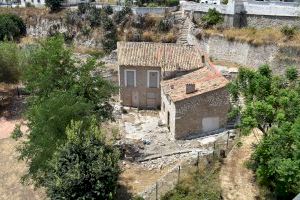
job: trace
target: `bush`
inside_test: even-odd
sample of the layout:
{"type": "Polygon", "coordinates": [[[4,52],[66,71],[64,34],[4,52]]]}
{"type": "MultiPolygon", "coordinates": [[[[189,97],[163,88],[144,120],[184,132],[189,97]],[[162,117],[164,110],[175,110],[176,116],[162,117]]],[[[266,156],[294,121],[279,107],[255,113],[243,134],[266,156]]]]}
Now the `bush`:
{"type": "Polygon", "coordinates": [[[296,33],[297,29],[297,27],[293,26],[289,26],[285,25],[287,26],[283,26],[281,29],[282,34],[288,38],[289,39],[293,38],[296,33]]]}
{"type": "Polygon", "coordinates": [[[142,35],[142,41],[148,42],[152,42],[155,41],[155,33],[151,31],[145,31],[142,35]]]}
{"type": "Polygon", "coordinates": [[[286,76],[289,81],[293,81],[297,80],[298,76],[298,72],[296,68],[294,67],[290,67],[288,68],[287,68],[286,72],[286,76]]]}
{"type": "Polygon", "coordinates": [[[165,43],[175,43],[177,39],[178,38],[174,35],[175,34],[171,32],[169,33],[162,38],[162,42],[165,43]]]}
{"type": "Polygon", "coordinates": [[[89,3],[79,3],[78,6],[78,13],[80,14],[84,14],[89,10],[90,10],[91,7],[89,3]]]}
{"type": "Polygon", "coordinates": [[[11,134],[11,138],[14,138],[12,139],[17,140],[23,136],[23,134],[20,128],[21,128],[21,125],[20,124],[16,125],[16,126],[11,134]]]}
{"type": "Polygon", "coordinates": [[[99,27],[102,23],[102,21],[104,16],[101,9],[99,9],[94,6],[92,7],[90,7],[88,13],[88,17],[87,17],[89,20],[91,24],[91,27],[99,27]]]}
{"type": "Polygon", "coordinates": [[[179,0],[167,0],[166,2],[166,6],[178,6],[179,4],[179,0]]]}
{"type": "Polygon", "coordinates": [[[0,82],[9,83],[16,83],[19,81],[21,74],[21,68],[20,70],[21,63],[21,59],[20,52],[16,44],[15,44],[11,42],[0,42],[0,82]]]}
{"type": "Polygon", "coordinates": [[[30,8],[35,7],[34,5],[29,2],[26,2],[25,6],[26,8],[30,8]]]}
{"type": "Polygon", "coordinates": [[[60,148],[51,161],[52,165],[46,183],[47,192],[51,199],[115,199],[118,178],[121,171],[118,165],[119,157],[119,153],[117,149],[110,145],[106,144],[103,134],[98,127],[95,118],[88,127],[85,127],[82,122],[72,122],[70,127],[66,131],[68,139],[68,142],[60,148]]]}
{"type": "Polygon", "coordinates": [[[203,24],[205,28],[211,27],[220,23],[224,20],[220,12],[218,12],[214,7],[213,9],[209,9],[208,11],[201,19],[204,24],[203,24]]]}
{"type": "Polygon", "coordinates": [[[157,26],[158,30],[158,31],[165,32],[169,31],[171,27],[171,24],[168,19],[164,18],[160,20],[157,26]]]}
{"type": "Polygon", "coordinates": [[[64,0],[45,0],[45,2],[46,6],[50,8],[51,11],[59,11],[61,8],[63,1],[64,0]]]}
{"type": "Polygon", "coordinates": [[[0,41],[3,41],[4,39],[11,40],[19,40],[21,37],[26,35],[26,26],[21,18],[16,15],[12,14],[0,14],[0,41]]]}
{"type": "Polygon", "coordinates": [[[109,5],[104,7],[103,8],[104,12],[108,15],[114,14],[113,13],[113,8],[109,5]]]}
{"type": "Polygon", "coordinates": [[[132,11],[130,7],[125,6],[121,11],[117,12],[114,16],[114,21],[118,24],[120,24],[126,17],[126,15],[131,14],[132,14],[132,11]]]}

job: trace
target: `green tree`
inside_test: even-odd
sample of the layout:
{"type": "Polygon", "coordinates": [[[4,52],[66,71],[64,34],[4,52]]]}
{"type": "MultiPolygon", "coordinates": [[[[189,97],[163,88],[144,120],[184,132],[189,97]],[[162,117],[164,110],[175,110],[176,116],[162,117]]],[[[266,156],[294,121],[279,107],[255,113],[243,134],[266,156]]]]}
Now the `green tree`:
{"type": "Polygon", "coordinates": [[[60,10],[62,6],[62,3],[65,1],[61,0],[46,0],[45,2],[46,6],[50,8],[51,11],[55,12],[60,10]]]}
{"type": "Polygon", "coordinates": [[[259,182],[270,187],[274,189],[275,192],[279,199],[291,199],[295,196],[300,192],[300,156],[300,119],[297,119],[293,125],[288,122],[282,125],[280,128],[276,127],[272,128],[268,137],[265,138],[257,147],[252,157],[255,163],[255,168],[258,179],[259,182]]]}
{"type": "Polygon", "coordinates": [[[287,68],[286,72],[286,76],[289,81],[293,81],[297,80],[298,76],[298,72],[296,68],[294,67],[290,67],[288,68],[287,68]]]}
{"type": "Polygon", "coordinates": [[[229,91],[236,108],[240,109],[239,111],[241,120],[240,127],[243,134],[249,134],[253,128],[259,128],[264,134],[262,141],[258,145],[252,157],[252,163],[257,176],[257,180],[262,184],[269,187],[281,199],[290,199],[296,194],[300,192],[299,182],[300,178],[300,152],[299,143],[300,139],[299,135],[300,131],[300,93],[296,69],[292,68],[287,69],[286,73],[286,77],[273,75],[268,65],[263,65],[256,71],[244,68],[240,69],[237,79],[229,85],[229,91]],[[239,97],[243,97],[244,105],[242,109],[239,105],[239,97]]]}
{"type": "Polygon", "coordinates": [[[205,28],[211,27],[218,24],[223,22],[224,18],[222,16],[220,12],[218,12],[215,8],[211,9],[211,7],[208,11],[201,19],[205,28]]]}
{"type": "Polygon", "coordinates": [[[103,49],[106,53],[110,53],[111,51],[116,49],[117,47],[117,30],[116,26],[110,18],[106,16],[103,20],[103,29],[105,30],[104,37],[101,42],[102,42],[103,49]]]}
{"type": "Polygon", "coordinates": [[[26,35],[26,26],[21,18],[16,15],[12,14],[0,14],[0,41],[3,41],[4,39],[11,40],[19,40],[21,37],[26,35]]]}
{"type": "Polygon", "coordinates": [[[29,132],[28,138],[19,149],[21,154],[20,158],[28,161],[29,167],[28,175],[24,176],[24,180],[32,179],[37,186],[44,185],[46,176],[49,169],[49,162],[57,149],[67,141],[67,137],[65,133],[65,128],[70,124],[71,120],[80,120],[85,122],[88,117],[92,115],[96,116],[97,120],[102,121],[112,119],[112,108],[109,102],[112,94],[116,91],[116,87],[99,75],[95,76],[93,72],[97,66],[94,60],[90,60],[85,63],[77,63],[71,57],[72,51],[64,46],[62,37],[53,37],[41,42],[39,47],[35,48],[25,69],[24,76],[24,82],[27,89],[32,95],[28,100],[28,105],[26,113],[30,134],[29,132]]]}
{"type": "Polygon", "coordinates": [[[21,62],[22,64],[21,57],[21,53],[19,49],[15,43],[9,42],[0,42],[0,82],[9,83],[16,83],[19,81],[21,73],[21,62]]]}
{"type": "Polygon", "coordinates": [[[108,144],[107,143],[103,134],[97,125],[96,120],[92,119],[91,124],[87,126],[80,122],[72,122],[66,132],[68,140],[58,151],[52,159],[49,175],[46,182],[47,192],[51,199],[115,199],[118,178],[120,173],[120,169],[118,165],[119,153],[116,148],[108,144]]]}

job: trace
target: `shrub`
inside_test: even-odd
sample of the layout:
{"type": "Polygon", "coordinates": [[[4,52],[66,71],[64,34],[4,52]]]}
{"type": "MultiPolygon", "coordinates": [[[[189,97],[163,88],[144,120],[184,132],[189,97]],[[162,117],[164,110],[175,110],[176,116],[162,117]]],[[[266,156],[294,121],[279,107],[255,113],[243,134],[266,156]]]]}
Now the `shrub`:
{"type": "Polygon", "coordinates": [[[6,38],[8,40],[19,40],[20,38],[21,37],[26,35],[26,26],[21,18],[16,15],[12,14],[0,14],[0,41],[2,41],[6,38]]]}
{"type": "Polygon", "coordinates": [[[89,3],[79,3],[78,6],[78,12],[79,14],[83,14],[87,12],[91,7],[89,3]]]}
{"type": "Polygon", "coordinates": [[[36,7],[34,5],[29,2],[26,2],[25,7],[27,8],[36,7]]]}
{"type": "Polygon", "coordinates": [[[46,6],[50,8],[51,11],[56,11],[60,10],[63,2],[63,0],[46,0],[45,2],[46,6]]]}
{"type": "Polygon", "coordinates": [[[9,83],[16,83],[19,81],[21,74],[20,65],[21,67],[21,58],[19,50],[16,44],[15,44],[11,42],[0,42],[0,82],[9,83]]]}
{"type": "Polygon", "coordinates": [[[293,38],[296,33],[297,29],[297,27],[293,26],[289,26],[285,25],[287,26],[283,26],[281,29],[282,34],[288,38],[289,39],[293,38]]]}
{"type": "Polygon", "coordinates": [[[167,0],[166,2],[166,6],[178,6],[179,4],[179,0],[167,0]]]}
{"type": "Polygon", "coordinates": [[[132,11],[130,7],[125,6],[121,11],[117,12],[114,16],[114,21],[118,24],[120,24],[126,17],[126,15],[131,14],[132,14],[132,11]]]}
{"type": "Polygon", "coordinates": [[[145,22],[144,26],[147,27],[152,27],[156,25],[158,22],[159,24],[159,22],[161,18],[154,15],[151,15],[147,14],[143,17],[145,18],[145,22]]]}
{"type": "Polygon", "coordinates": [[[228,0],[222,0],[222,4],[228,5],[226,4],[228,4],[228,0]]]}
{"type": "Polygon", "coordinates": [[[101,25],[103,16],[102,15],[102,10],[97,8],[94,6],[92,7],[90,7],[89,10],[88,14],[88,18],[91,24],[91,27],[99,27],[101,25]]]}
{"type": "Polygon", "coordinates": [[[294,67],[288,67],[286,71],[286,77],[289,81],[293,81],[297,80],[298,76],[298,72],[296,68],[294,67]]]}
{"type": "Polygon", "coordinates": [[[145,31],[142,35],[142,40],[146,42],[151,42],[155,41],[155,33],[151,31],[145,31]]]}
{"type": "Polygon", "coordinates": [[[201,19],[204,24],[203,24],[205,28],[206,28],[216,25],[220,23],[224,20],[220,12],[218,12],[214,7],[213,9],[209,9],[208,11],[201,19]]]}
{"type": "Polygon", "coordinates": [[[169,31],[171,27],[171,24],[168,19],[164,18],[160,20],[157,26],[158,30],[158,31],[165,32],[169,31]]]}
{"type": "Polygon", "coordinates": [[[135,31],[129,31],[126,35],[126,41],[136,42],[140,42],[141,40],[141,34],[139,32],[135,31]]]}
{"type": "Polygon", "coordinates": [[[107,31],[110,30],[111,30],[112,27],[114,27],[114,23],[113,22],[109,17],[106,17],[104,18],[102,23],[104,23],[102,25],[103,29],[107,31]]]}
{"type": "Polygon", "coordinates": [[[83,26],[81,30],[81,32],[84,36],[88,36],[90,34],[91,30],[91,28],[87,26],[83,26]]]}
{"type": "Polygon", "coordinates": [[[104,12],[108,15],[114,14],[113,13],[113,8],[109,5],[104,7],[103,8],[104,12]]]}
{"type": "Polygon", "coordinates": [[[17,140],[23,136],[23,134],[21,130],[21,125],[19,124],[17,125],[16,126],[11,134],[11,138],[14,138],[12,139],[17,140]]]}
{"type": "Polygon", "coordinates": [[[178,38],[174,35],[175,34],[171,32],[169,33],[162,38],[162,42],[165,43],[175,43],[177,39],[178,38]]]}
{"type": "Polygon", "coordinates": [[[115,199],[115,196],[118,183],[118,178],[121,171],[118,164],[119,158],[119,153],[117,149],[110,145],[106,144],[104,135],[99,128],[95,119],[94,119],[88,127],[84,126],[82,122],[71,122],[70,128],[67,128],[66,132],[68,140],[66,144],[62,146],[54,156],[51,162],[52,166],[49,171],[46,183],[47,192],[51,199],[115,199]]]}

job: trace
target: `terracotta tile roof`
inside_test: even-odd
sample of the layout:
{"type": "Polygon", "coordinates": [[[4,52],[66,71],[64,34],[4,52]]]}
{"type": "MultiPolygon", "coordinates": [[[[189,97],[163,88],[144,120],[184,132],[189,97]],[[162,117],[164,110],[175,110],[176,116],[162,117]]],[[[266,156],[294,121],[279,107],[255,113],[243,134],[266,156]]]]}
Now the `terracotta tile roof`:
{"type": "Polygon", "coordinates": [[[227,85],[228,81],[227,79],[213,69],[206,67],[201,68],[195,71],[179,77],[167,80],[162,81],[161,83],[161,87],[164,93],[169,96],[172,101],[175,102],[188,98],[206,93],[210,91],[216,90],[224,87],[227,85]],[[195,87],[196,91],[192,93],[188,94],[186,94],[186,84],[195,84],[195,87]]]}
{"type": "Polygon", "coordinates": [[[165,71],[178,69],[183,70],[187,70],[200,68],[204,66],[202,62],[201,55],[203,55],[199,49],[192,46],[188,46],[168,43],[160,43],[138,42],[118,42],[117,48],[118,54],[118,64],[128,66],[142,66],[161,67],[165,71]]]}

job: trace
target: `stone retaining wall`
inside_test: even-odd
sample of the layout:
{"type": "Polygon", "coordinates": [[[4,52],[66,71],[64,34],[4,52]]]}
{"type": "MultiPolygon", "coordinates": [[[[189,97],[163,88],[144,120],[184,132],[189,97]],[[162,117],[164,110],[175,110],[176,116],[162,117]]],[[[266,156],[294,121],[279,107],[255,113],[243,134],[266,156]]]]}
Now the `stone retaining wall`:
{"type": "Polygon", "coordinates": [[[245,42],[235,41],[231,41],[221,36],[210,36],[210,37],[199,40],[197,44],[214,60],[220,60],[238,64],[244,66],[251,67],[255,69],[264,64],[270,65],[275,73],[283,74],[285,70],[288,66],[293,66],[297,67],[300,72],[300,47],[298,46],[274,45],[276,44],[261,45],[257,46],[245,42]]]}

